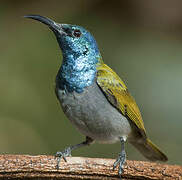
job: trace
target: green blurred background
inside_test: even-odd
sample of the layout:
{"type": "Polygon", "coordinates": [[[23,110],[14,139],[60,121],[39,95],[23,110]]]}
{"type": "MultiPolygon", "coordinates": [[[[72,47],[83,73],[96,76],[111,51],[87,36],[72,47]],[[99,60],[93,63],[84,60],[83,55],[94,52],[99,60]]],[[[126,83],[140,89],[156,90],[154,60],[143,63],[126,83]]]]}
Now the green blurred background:
{"type": "MultiPolygon", "coordinates": [[[[22,15],[31,14],[38,14],[49,17],[60,23],[78,24],[90,30],[95,37],[100,48],[104,61],[115,70],[126,83],[130,91],[135,98],[141,110],[146,128],[149,136],[169,157],[169,163],[174,164],[182,164],[182,120],[181,116],[182,108],[182,32],[182,1],[172,0],[147,1],[143,0],[123,1],[115,1],[95,0],[91,1],[79,0],[75,1],[71,0],[62,0],[48,1],[39,0],[33,1],[7,0],[1,1],[0,8],[0,118],[0,152],[5,153],[28,154],[55,154],[56,151],[64,149],[65,147],[82,141],[84,138],[71,124],[64,115],[54,93],[55,77],[62,60],[61,53],[53,33],[44,25],[29,19],[24,19],[22,15]]],[[[96,144],[73,152],[73,156],[105,157],[113,158],[118,155],[120,148],[120,143],[110,145],[105,145],[96,144]]],[[[131,145],[127,145],[128,159],[145,160],[131,145]]]]}

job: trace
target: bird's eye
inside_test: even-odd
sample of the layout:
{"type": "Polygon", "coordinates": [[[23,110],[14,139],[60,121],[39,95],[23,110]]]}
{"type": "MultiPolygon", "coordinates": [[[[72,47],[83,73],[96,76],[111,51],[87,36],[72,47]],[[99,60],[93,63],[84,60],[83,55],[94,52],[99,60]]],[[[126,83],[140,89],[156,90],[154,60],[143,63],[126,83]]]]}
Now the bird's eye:
{"type": "Polygon", "coordinates": [[[77,29],[76,28],[73,32],[73,35],[78,38],[79,37],[82,35],[81,31],[77,29]]]}

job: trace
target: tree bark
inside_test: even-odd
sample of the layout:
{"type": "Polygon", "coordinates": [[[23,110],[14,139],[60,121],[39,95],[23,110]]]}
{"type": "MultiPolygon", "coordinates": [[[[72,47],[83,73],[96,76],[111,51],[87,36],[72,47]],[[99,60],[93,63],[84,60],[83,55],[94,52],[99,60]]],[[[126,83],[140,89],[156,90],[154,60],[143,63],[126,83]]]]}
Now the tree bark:
{"type": "MultiPolygon", "coordinates": [[[[117,170],[113,170],[113,166],[114,160],[112,159],[91,158],[81,157],[67,157],[67,162],[64,162],[64,160],[61,160],[59,170],[56,169],[56,165],[57,161],[53,156],[40,155],[36,156],[24,155],[0,155],[0,179],[36,179],[40,180],[51,179],[51,180],[56,179],[94,179],[92,180],[101,179],[118,179],[117,170]]],[[[161,179],[169,180],[173,179],[178,180],[182,179],[182,166],[162,164],[140,161],[127,161],[124,168],[124,172],[121,179],[148,179],[146,180],[161,179]]]]}

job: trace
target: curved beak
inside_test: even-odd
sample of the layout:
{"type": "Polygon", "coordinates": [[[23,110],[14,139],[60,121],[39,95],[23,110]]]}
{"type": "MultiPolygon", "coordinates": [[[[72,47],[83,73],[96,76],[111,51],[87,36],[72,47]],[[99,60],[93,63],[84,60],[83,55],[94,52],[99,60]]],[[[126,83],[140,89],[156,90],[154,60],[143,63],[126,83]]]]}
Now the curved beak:
{"type": "Polygon", "coordinates": [[[44,24],[49,26],[49,27],[52,31],[56,33],[57,31],[57,33],[59,32],[61,34],[65,34],[65,33],[62,28],[61,24],[58,24],[52,20],[46,17],[45,17],[38,15],[26,15],[23,17],[33,19],[39,21],[44,24]]]}

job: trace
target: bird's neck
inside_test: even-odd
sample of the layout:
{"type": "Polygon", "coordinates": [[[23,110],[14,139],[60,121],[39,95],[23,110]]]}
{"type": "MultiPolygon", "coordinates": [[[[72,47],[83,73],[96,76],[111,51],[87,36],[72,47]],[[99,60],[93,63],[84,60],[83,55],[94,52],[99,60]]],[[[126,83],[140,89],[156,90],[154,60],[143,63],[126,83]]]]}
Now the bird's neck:
{"type": "Polygon", "coordinates": [[[69,92],[71,92],[75,91],[79,93],[83,92],[84,88],[91,85],[94,82],[96,74],[96,69],[97,65],[100,61],[101,58],[99,53],[99,55],[97,56],[91,56],[87,57],[83,56],[74,57],[74,55],[66,56],[63,55],[63,62],[59,71],[56,78],[56,84],[60,89],[65,90],[69,92]]]}

